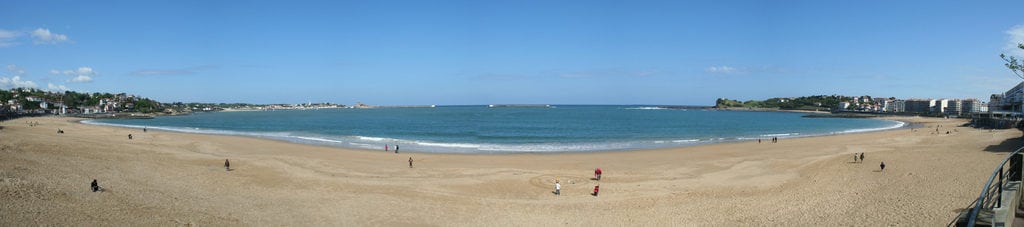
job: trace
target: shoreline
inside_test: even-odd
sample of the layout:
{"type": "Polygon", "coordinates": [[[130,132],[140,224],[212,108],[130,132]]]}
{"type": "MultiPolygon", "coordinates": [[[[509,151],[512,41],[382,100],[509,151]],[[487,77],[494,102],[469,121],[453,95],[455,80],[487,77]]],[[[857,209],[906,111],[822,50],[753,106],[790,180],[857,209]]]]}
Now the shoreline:
{"type": "Polygon", "coordinates": [[[502,225],[667,225],[682,223],[701,225],[945,225],[974,199],[996,163],[1004,159],[1006,148],[1021,146],[1021,130],[978,130],[959,126],[964,120],[921,118],[906,119],[926,130],[894,130],[781,140],[778,144],[759,144],[751,141],[676,148],[611,152],[467,154],[403,152],[396,154],[379,151],[317,146],[246,137],[196,134],[81,124],[70,118],[50,117],[28,119],[41,124],[31,127],[21,120],[0,122],[0,225],[108,225],[113,224],[150,225],[434,225],[457,226],[502,225]],[[107,192],[89,193],[87,184],[96,178],[107,192]],[[604,179],[597,181],[590,179],[596,166],[605,170],[604,179]],[[556,179],[563,183],[560,197],[550,193],[556,179]],[[867,153],[865,163],[853,163],[849,155],[867,153]],[[939,128],[957,131],[951,134],[935,134],[926,129],[939,128]],[[598,183],[602,191],[598,198],[589,194],[598,183]],[[223,160],[230,159],[232,171],[224,171],[223,160]],[[877,170],[880,160],[888,165],[884,173],[877,170]],[[408,158],[415,159],[415,168],[406,167],[408,158]],[[56,128],[64,129],[65,134],[53,133],[56,128]]]}
{"type": "MultiPolygon", "coordinates": [[[[450,152],[407,149],[408,152],[452,154],[498,154],[521,153],[580,153],[603,152],[622,152],[661,149],[667,149],[729,143],[739,143],[759,140],[752,137],[738,137],[736,138],[701,139],[674,139],[630,141],[621,141],[617,143],[639,143],[635,147],[617,148],[594,148],[579,150],[567,150],[561,149],[549,151],[523,150],[478,150],[482,147],[491,146],[516,146],[521,144],[475,144],[409,140],[390,138],[378,138],[374,140],[388,140],[393,142],[386,144],[398,144],[402,146],[425,146],[440,150],[458,148],[477,147],[476,152],[459,150],[450,152]]],[[[180,129],[156,126],[156,127],[108,123],[90,122],[95,119],[82,118],[76,121],[81,124],[139,129],[144,128],[163,131],[194,134],[236,136],[282,141],[290,143],[350,149],[357,149],[371,151],[379,151],[375,148],[366,146],[354,146],[357,142],[316,137],[288,135],[271,135],[267,133],[228,131],[213,129],[180,129]],[[341,143],[349,143],[350,145],[337,145],[341,143]]],[[[788,139],[816,137],[895,130],[911,127],[912,123],[905,119],[914,117],[878,117],[873,120],[890,121],[898,124],[886,127],[858,129],[815,134],[779,135],[779,139],[788,139]]],[[[560,145],[583,144],[590,144],[586,142],[575,142],[560,145]]],[[[366,141],[366,145],[384,145],[366,141]]],[[[349,136],[359,138],[376,138],[362,136],[349,136]]],[[[770,138],[770,136],[761,135],[765,138],[770,138]]]]}

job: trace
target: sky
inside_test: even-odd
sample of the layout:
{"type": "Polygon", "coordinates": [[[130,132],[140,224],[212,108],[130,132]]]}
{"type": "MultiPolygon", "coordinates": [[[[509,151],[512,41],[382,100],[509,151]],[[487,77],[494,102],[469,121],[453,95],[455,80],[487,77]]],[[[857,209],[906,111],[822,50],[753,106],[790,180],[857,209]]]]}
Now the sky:
{"type": "Polygon", "coordinates": [[[831,94],[907,98],[978,98],[986,101],[990,94],[1003,92],[1022,81],[1004,66],[999,54],[1024,56],[1015,43],[1024,43],[1024,15],[1019,1],[525,1],[40,1],[0,1],[0,88],[31,87],[54,91],[129,93],[165,102],[284,103],[328,102],[346,104],[361,102],[374,105],[536,104],[630,104],[713,105],[717,98],[746,100],[831,94]]]}

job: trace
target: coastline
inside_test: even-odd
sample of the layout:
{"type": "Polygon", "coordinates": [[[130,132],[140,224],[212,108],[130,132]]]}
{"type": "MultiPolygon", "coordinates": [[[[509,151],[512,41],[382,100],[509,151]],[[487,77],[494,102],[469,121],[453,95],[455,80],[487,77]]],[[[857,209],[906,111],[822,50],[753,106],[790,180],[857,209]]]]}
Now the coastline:
{"type": "Polygon", "coordinates": [[[895,130],[912,126],[904,117],[879,117],[872,120],[895,122],[892,126],[813,133],[797,132],[716,138],[676,138],[610,142],[602,144],[594,144],[587,142],[574,142],[550,144],[543,144],[542,148],[517,144],[468,143],[412,140],[382,137],[374,137],[357,135],[338,138],[338,136],[293,134],[288,132],[251,132],[196,128],[153,126],[147,126],[100,122],[96,122],[92,119],[84,119],[77,121],[82,124],[140,129],[145,128],[172,132],[217,135],[239,136],[284,141],[292,143],[352,149],[377,150],[385,144],[398,144],[410,151],[414,151],[426,153],[471,153],[494,154],[519,153],[548,153],[601,152],[629,151],[686,147],[714,144],[744,142],[773,137],[785,139],[826,136],[879,131],[895,130]]]}
{"type": "Polygon", "coordinates": [[[912,118],[904,119],[928,129],[939,125],[957,131],[950,134],[930,134],[929,130],[893,130],[780,140],[778,144],[758,144],[752,141],[661,149],[614,152],[529,153],[476,155],[404,152],[400,154],[289,143],[281,141],[235,136],[194,134],[81,124],[70,118],[46,117],[0,122],[0,191],[4,194],[0,209],[0,224],[104,224],[117,223],[151,225],[184,224],[229,225],[574,225],[799,225],[942,225],[951,221],[957,210],[972,202],[993,165],[1004,158],[1000,148],[1018,146],[1020,130],[979,130],[956,126],[963,121],[952,119],[912,118]],[[109,192],[91,193],[85,184],[96,178],[109,192]],[[563,181],[562,196],[555,197],[550,191],[555,178],[563,181]],[[605,179],[599,182],[590,179],[594,167],[605,168],[605,179]],[[866,152],[868,163],[852,163],[849,155],[866,152]],[[598,182],[603,192],[598,198],[587,194],[598,182]],[[223,159],[231,159],[233,171],[223,171],[223,159]],[[876,172],[878,160],[891,166],[884,172],[876,172]],[[416,168],[405,167],[409,157],[415,159],[416,168]],[[26,120],[39,121],[41,126],[27,126],[26,120]],[[55,128],[62,128],[67,134],[54,134],[55,128]],[[131,132],[133,141],[124,137],[131,132]]]}
{"type": "MultiPolygon", "coordinates": [[[[132,129],[141,129],[146,128],[152,131],[159,131],[173,133],[178,133],[202,135],[210,135],[236,137],[251,138],[255,139],[282,142],[291,144],[315,146],[348,150],[357,150],[369,152],[380,152],[380,149],[374,148],[358,148],[338,146],[333,146],[329,144],[310,142],[306,142],[272,137],[254,133],[244,133],[234,132],[228,133],[216,130],[211,130],[206,132],[192,131],[186,131],[156,127],[149,127],[130,125],[89,122],[94,119],[82,118],[78,118],[71,121],[79,124],[106,127],[110,127],[132,129]]],[[[755,142],[757,138],[741,138],[734,140],[724,140],[700,142],[667,147],[635,149],[593,150],[585,151],[513,151],[491,152],[442,152],[420,151],[406,149],[404,153],[445,154],[480,155],[536,154],[561,154],[584,153],[627,152],[669,150],[681,148],[725,144],[755,142]]],[[[915,124],[912,119],[921,117],[879,117],[875,119],[890,121],[900,123],[892,127],[859,129],[851,131],[835,132],[827,134],[818,134],[778,136],[781,139],[790,139],[824,137],[854,134],[880,132],[913,128],[915,124]]]]}

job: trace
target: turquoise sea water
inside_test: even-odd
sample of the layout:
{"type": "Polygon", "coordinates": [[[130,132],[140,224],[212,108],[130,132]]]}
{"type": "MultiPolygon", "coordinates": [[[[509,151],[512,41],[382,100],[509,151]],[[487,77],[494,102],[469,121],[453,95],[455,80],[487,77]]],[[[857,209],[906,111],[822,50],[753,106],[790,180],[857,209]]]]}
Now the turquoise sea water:
{"type": "Polygon", "coordinates": [[[320,145],[383,150],[385,144],[400,145],[402,151],[463,153],[599,151],[661,148],[746,140],[799,137],[889,129],[904,126],[902,122],[872,119],[804,118],[802,113],[723,111],[692,109],[685,110],[640,106],[556,106],[552,108],[489,108],[485,106],[447,106],[449,107],[425,108],[337,109],[200,113],[184,116],[159,117],[155,119],[114,119],[90,120],[85,123],[125,126],[186,132],[251,136],[320,145]]]}

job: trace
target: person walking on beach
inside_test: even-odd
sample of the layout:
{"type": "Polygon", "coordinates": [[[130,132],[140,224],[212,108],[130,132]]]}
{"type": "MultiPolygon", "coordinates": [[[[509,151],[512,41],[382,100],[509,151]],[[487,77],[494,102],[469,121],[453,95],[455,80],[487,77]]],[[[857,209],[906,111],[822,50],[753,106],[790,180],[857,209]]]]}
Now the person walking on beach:
{"type": "Polygon", "coordinates": [[[92,192],[96,192],[100,190],[101,190],[100,186],[99,186],[97,181],[95,178],[91,183],[91,188],[92,192]]]}
{"type": "Polygon", "coordinates": [[[558,180],[556,180],[555,185],[555,195],[558,196],[560,195],[560,184],[558,180]]]}
{"type": "Polygon", "coordinates": [[[409,159],[408,158],[409,168],[413,168],[413,159],[411,157],[409,159]]]}
{"type": "Polygon", "coordinates": [[[596,197],[598,196],[599,192],[599,184],[597,185],[595,185],[593,192],[593,194],[592,195],[596,197]]]}
{"type": "Polygon", "coordinates": [[[399,152],[399,145],[396,144],[394,147],[394,151],[397,155],[399,152]]]}
{"type": "Polygon", "coordinates": [[[863,151],[860,155],[860,162],[863,162],[864,160],[864,155],[863,151]]]}
{"type": "Polygon", "coordinates": [[[881,171],[884,172],[885,166],[886,166],[884,162],[881,162],[880,167],[881,171]]]}
{"type": "Polygon", "coordinates": [[[385,144],[384,149],[385,147],[385,151],[389,151],[389,148],[387,144],[385,144]]]}
{"type": "Polygon", "coordinates": [[[854,163],[857,163],[858,161],[858,157],[856,153],[855,153],[853,157],[854,157],[854,163]]]}
{"type": "Polygon", "coordinates": [[[224,166],[226,170],[226,171],[230,171],[230,163],[228,159],[225,159],[224,166]]]}

